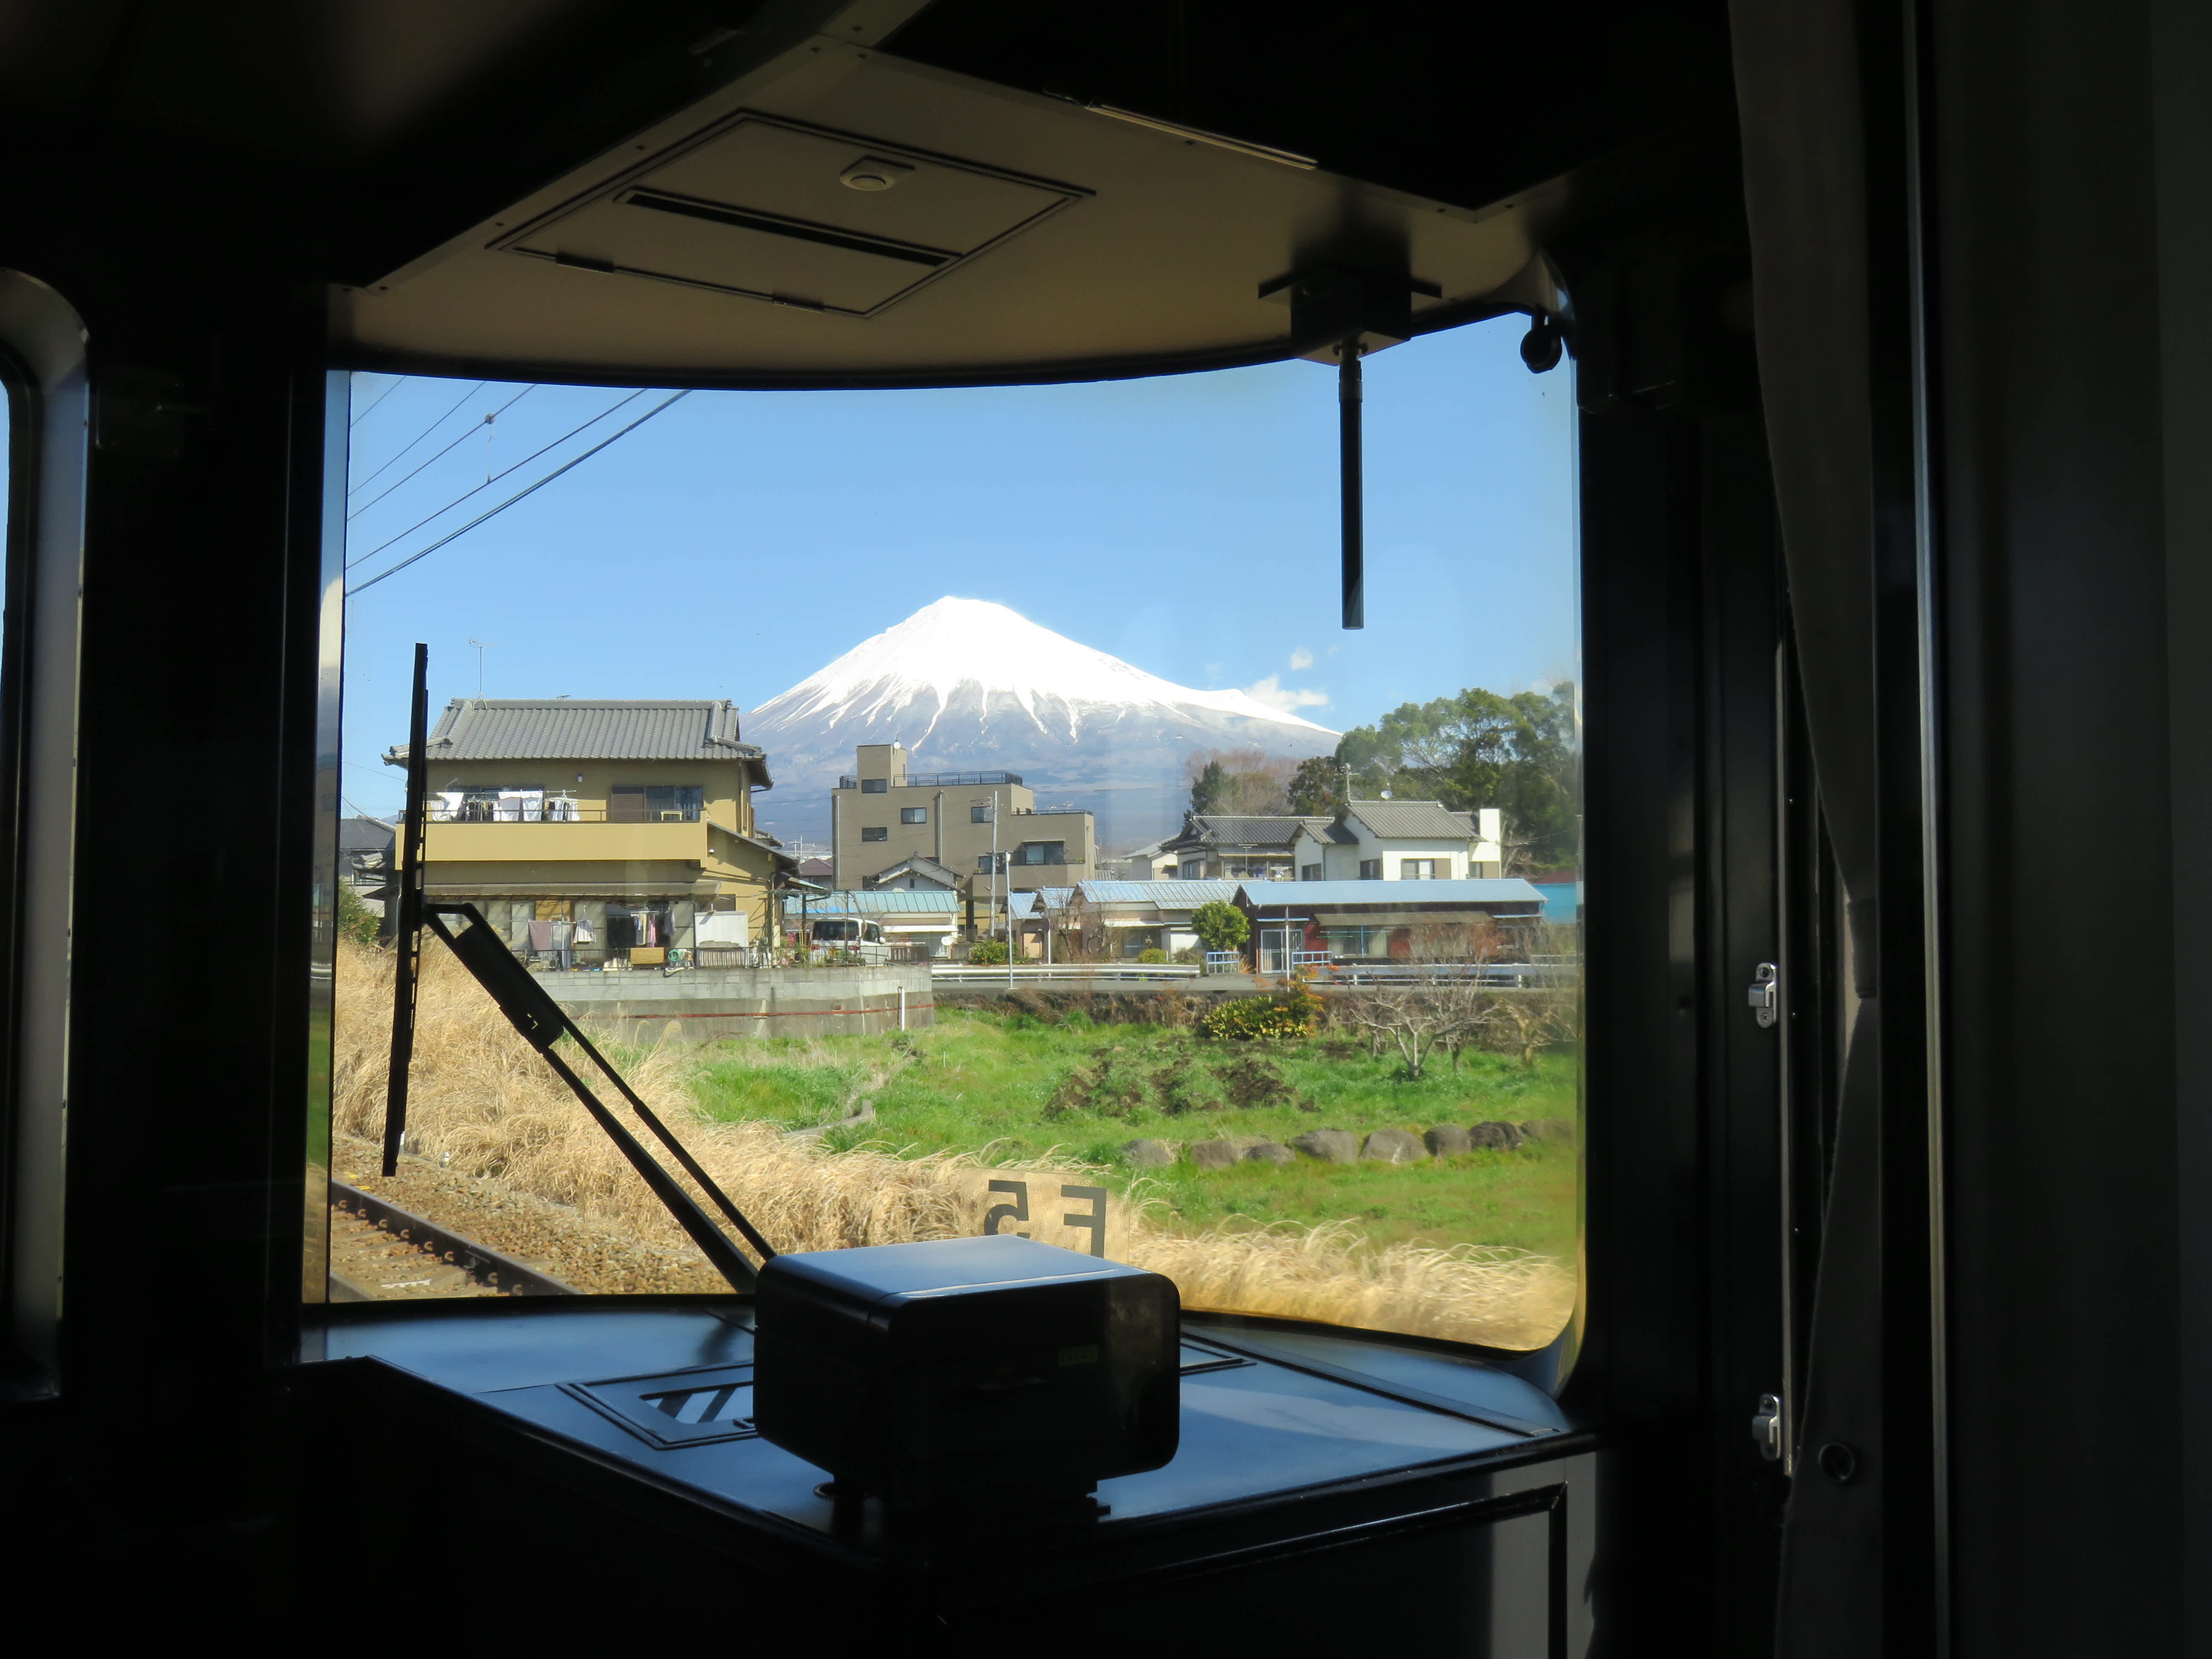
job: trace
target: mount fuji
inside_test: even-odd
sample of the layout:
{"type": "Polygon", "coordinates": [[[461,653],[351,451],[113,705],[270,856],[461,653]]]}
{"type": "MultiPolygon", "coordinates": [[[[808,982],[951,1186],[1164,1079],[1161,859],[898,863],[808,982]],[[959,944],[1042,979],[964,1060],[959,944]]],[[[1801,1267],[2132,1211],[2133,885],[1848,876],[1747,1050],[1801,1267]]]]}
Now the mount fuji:
{"type": "Polygon", "coordinates": [[[744,739],[764,749],[776,787],[757,802],[761,824],[784,840],[826,835],[829,792],[855,764],[855,744],[898,742],[908,750],[909,770],[926,773],[1007,769],[1022,775],[1041,806],[1063,802],[1095,811],[1101,844],[1133,844],[1169,832],[1186,800],[1183,761],[1193,750],[1249,748],[1297,758],[1331,752],[1338,732],[1270,707],[1242,690],[1198,690],[1176,684],[1044,628],[999,603],[945,597],[861,643],[744,718],[744,739]]]}

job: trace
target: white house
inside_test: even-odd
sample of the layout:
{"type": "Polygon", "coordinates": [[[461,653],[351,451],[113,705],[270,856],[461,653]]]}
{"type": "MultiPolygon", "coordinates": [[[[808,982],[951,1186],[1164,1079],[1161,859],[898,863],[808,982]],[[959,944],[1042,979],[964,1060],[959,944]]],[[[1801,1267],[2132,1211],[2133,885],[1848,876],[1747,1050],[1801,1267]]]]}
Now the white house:
{"type": "Polygon", "coordinates": [[[1482,808],[1474,812],[1454,812],[1436,801],[1354,800],[1338,809],[1332,818],[1304,823],[1292,843],[1292,858],[1299,880],[1407,879],[1458,880],[1494,878],[1502,873],[1501,820],[1498,808],[1482,808]]]}

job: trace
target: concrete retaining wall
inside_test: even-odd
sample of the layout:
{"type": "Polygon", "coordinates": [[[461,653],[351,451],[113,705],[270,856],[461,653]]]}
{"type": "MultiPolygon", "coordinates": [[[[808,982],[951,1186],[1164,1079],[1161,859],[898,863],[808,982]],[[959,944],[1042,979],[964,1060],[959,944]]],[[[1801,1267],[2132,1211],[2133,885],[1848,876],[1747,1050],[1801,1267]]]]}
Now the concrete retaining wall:
{"type": "Polygon", "coordinates": [[[883,1034],[902,1029],[902,1003],[906,1030],[933,1024],[934,1000],[927,965],[856,969],[693,969],[665,974],[654,970],[544,973],[538,977],[563,1009],[592,1030],[628,1042],[701,1042],[737,1037],[883,1034]]]}

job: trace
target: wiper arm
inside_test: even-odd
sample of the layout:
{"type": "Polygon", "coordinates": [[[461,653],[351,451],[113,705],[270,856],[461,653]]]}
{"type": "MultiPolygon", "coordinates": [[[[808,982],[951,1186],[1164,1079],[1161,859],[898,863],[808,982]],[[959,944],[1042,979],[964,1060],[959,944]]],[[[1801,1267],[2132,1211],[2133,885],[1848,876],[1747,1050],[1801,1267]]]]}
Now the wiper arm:
{"type": "Polygon", "coordinates": [[[472,904],[431,902],[422,907],[425,921],[476,978],[517,1030],[572,1091],[674,1218],[720,1273],[741,1293],[751,1290],[758,1272],[708,1215],[629,1132],[555,1048],[562,1036],[570,1036],[620,1093],[674,1159],[711,1199],[764,1263],[776,1255],[751,1223],[489,927],[472,904]],[[459,929],[448,927],[447,917],[459,921],[459,929]]]}

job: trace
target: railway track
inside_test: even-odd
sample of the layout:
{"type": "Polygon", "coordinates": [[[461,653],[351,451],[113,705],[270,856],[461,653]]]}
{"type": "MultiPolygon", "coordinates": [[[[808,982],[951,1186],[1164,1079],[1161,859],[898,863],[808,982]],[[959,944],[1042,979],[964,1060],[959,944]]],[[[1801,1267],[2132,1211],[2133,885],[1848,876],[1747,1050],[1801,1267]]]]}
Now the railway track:
{"type": "Polygon", "coordinates": [[[333,1265],[329,1279],[331,1301],[403,1299],[410,1296],[477,1295],[537,1296],[576,1294],[571,1286],[508,1256],[339,1180],[331,1179],[330,1186],[334,1235],[333,1265]],[[374,1231],[387,1241],[374,1263],[381,1273],[362,1273],[351,1259],[361,1252],[348,1251],[350,1273],[338,1271],[336,1231],[347,1223],[374,1231]],[[398,1277],[387,1279],[381,1274],[395,1270],[398,1277]]]}

